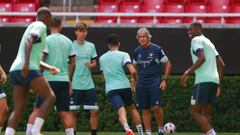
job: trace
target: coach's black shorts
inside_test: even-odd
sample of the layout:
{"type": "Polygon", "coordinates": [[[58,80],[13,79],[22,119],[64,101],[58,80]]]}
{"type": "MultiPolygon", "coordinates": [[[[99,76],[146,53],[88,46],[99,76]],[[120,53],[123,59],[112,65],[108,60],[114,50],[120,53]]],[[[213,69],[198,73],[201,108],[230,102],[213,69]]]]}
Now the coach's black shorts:
{"type": "Polygon", "coordinates": [[[99,108],[98,109],[97,98],[96,91],[93,87],[93,89],[85,90],[74,90],[73,88],[73,93],[70,99],[70,110],[98,110],[99,108]]]}
{"type": "MultiPolygon", "coordinates": [[[[69,89],[69,82],[55,81],[49,81],[49,83],[56,97],[55,105],[55,109],[58,111],[69,111],[70,100],[69,89]]],[[[39,108],[42,103],[42,98],[41,100],[40,96],[37,96],[35,104],[36,109],[37,108],[39,108]]]]}
{"type": "Polygon", "coordinates": [[[204,105],[210,104],[213,105],[215,104],[217,88],[218,88],[218,84],[212,82],[208,82],[206,83],[200,83],[195,85],[192,91],[191,104],[192,105],[197,105],[195,104],[204,105]]]}
{"type": "Polygon", "coordinates": [[[18,70],[10,72],[10,81],[14,86],[19,85],[26,87],[28,87],[29,86],[31,81],[36,78],[43,75],[42,74],[40,71],[41,70],[29,70],[29,73],[27,77],[23,77],[21,74],[21,70],[18,70]]]}

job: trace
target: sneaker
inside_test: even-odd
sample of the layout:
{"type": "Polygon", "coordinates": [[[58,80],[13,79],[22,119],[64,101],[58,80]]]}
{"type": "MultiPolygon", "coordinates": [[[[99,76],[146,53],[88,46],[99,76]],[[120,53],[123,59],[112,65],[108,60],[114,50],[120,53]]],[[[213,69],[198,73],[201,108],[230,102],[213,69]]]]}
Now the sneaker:
{"type": "Polygon", "coordinates": [[[126,135],[135,135],[133,131],[131,130],[129,131],[128,132],[127,130],[126,135]]]}

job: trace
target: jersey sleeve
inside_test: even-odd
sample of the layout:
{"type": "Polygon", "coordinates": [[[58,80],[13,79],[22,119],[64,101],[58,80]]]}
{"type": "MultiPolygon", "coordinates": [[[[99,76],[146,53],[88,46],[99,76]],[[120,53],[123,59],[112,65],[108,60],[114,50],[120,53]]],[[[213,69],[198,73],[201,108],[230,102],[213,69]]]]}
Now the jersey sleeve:
{"type": "Polygon", "coordinates": [[[35,25],[37,26],[33,26],[29,32],[30,35],[28,36],[31,36],[37,39],[38,40],[43,34],[44,36],[44,32],[46,32],[46,27],[42,25],[35,25]]]}
{"type": "Polygon", "coordinates": [[[197,54],[198,52],[203,51],[203,46],[201,40],[197,39],[199,38],[194,38],[192,41],[191,45],[194,52],[195,53],[197,54]]]}
{"type": "Polygon", "coordinates": [[[97,54],[96,49],[94,44],[91,51],[91,58],[92,60],[97,59],[97,54]]]}
{"type": "Polygon", "coordinates": [[[159,59],[161,63],[166,63],[164,62],[168,61],[168,58],[164,52],[164,51],[161,47],[158,52],[158,59],[159,59]]]}
{"type": "Polygon", "coordinates": [[[219,54],[215,47],[214,46],[214,50],[215,56],[219,56],[219,54]]]}
{"type": "Polygon", "coordinates": [[[128,53],[125,53],[123,59],[123,65],[131,64],[132,63],[130,57],[128,53]]]}

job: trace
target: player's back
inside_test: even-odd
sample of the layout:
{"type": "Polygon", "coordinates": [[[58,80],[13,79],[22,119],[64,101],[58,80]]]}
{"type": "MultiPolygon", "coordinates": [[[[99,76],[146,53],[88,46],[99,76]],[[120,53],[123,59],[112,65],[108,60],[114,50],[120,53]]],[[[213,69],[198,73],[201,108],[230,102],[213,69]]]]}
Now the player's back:
{"type": "Polygon", "coordinates": [[[106,89],[108,93],[108,90],[120,89],[125,88],[129,88],[130,86],[129,80],[128,80],[124,71],[124,66],[130,62],[131,62],[129,55],[127,53],[120,51],[108,51],[108,52],[104,54],[101,56],[99,61],[100,65],[100,70],[103,71],[104,76],[106,83],[106,89]]]}
{"type": "Polygon", "coordinates": [[[47,55],[46,59],[46,63],[50,65],[54,66],[60,69],[60,71],[57,75],[53,75],[47,70],[44,71],[44,75],[48,81],[69,81],[68,74],[68,64],[69,56],[74,55],[74,53],[72,49],[72,43],[70,39],[63,35],[59,33],[53,33],[46,38],[46,45],[44,51],[47,55]]]}
{"type": "Polygon", "coordinates": [[[25,45],[27,41],[27,40],[30,36],[37,37],[37,40],[33,43],[32,48],[30,53],[29,62],[29,69],[32,70],[39,70],[40,62],[42,55],[42,51],[44,47],[45,43],[46,35],[46,26],[43,22],[39,21],[38,21],[31,23],[27,28],[24,33],[21,40],[18,51],[17,56],[12,65],[10,69],[10,71],[19,70],[21,70],[23,67],[25,60],[25,45]]]}

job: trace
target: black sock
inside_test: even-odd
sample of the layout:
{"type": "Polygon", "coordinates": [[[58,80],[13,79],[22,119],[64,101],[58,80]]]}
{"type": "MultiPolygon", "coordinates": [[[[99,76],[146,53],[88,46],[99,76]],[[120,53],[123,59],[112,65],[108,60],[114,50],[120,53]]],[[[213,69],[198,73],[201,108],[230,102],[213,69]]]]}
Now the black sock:
{"type": "Polygon", "coordinates": [[[76,130],[74,130],[74,135],[76,135],[76,130]]]}
{"type": "Polygon", "coordinates": [[[91,129],[91,135],[97,135],[97,129],[91,129]]]}

